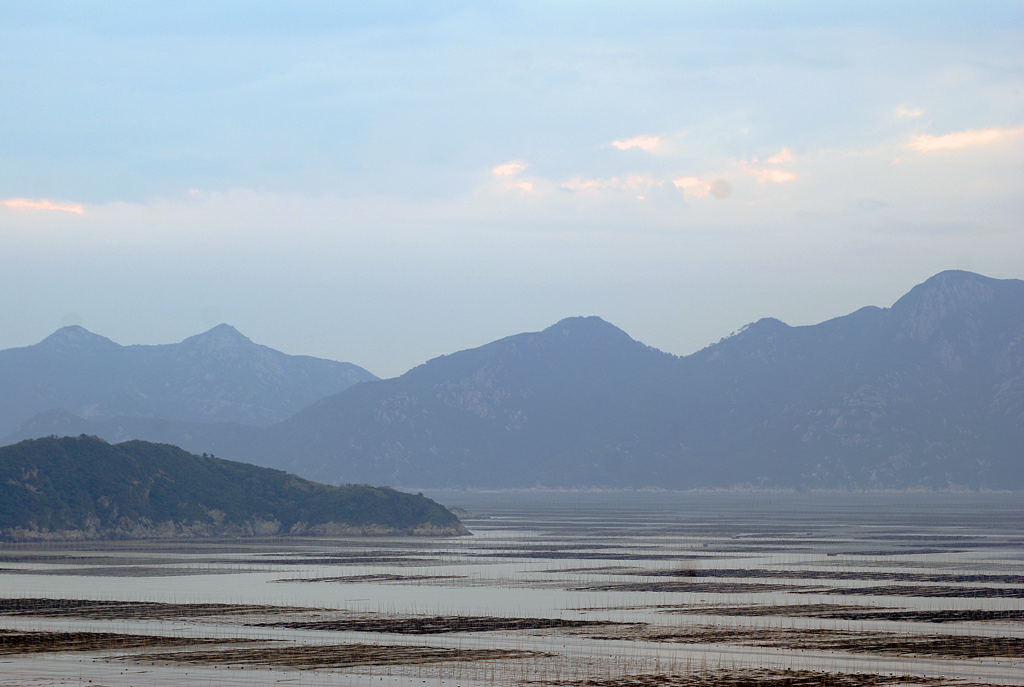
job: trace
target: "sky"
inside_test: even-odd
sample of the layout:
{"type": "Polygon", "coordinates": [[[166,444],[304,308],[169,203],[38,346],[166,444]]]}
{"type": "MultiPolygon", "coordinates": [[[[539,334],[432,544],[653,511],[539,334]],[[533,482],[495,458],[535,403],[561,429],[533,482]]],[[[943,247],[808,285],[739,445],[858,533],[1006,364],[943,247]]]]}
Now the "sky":
{"type": "Polygon", "coordinates": [[[647,344],[681,355],[695,351],[764,316],[797,325],[815,323],[869,304],[887,306],[916,284],[944,269],[966,269],[1001,278],[1024,278],[1024,2],[442,2],[56,2],[5,2],[0,28],[0,348],[33,344],[62,325],[79,324],[124,344],[173,342],[226,321],[256,341],[287,352],[353,361],[382,376],[396,375],[430,358],[576,315],[600,315],[647,344]]]}

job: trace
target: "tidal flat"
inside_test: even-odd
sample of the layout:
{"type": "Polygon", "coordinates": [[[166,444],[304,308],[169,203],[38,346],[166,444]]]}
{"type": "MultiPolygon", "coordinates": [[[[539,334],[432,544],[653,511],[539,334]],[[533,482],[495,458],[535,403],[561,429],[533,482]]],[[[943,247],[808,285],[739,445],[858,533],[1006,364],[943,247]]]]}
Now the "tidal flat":
{"type": "Polygon", "coordinates": [[[581,687],[720,686],[1024,685],[1024,545],[1020,537],[1024,500],[1020,494],[847,494],[611,492],[607,493],[461,492],[427,494],[462,510],[472,537],[226,539],[0,544],[0,685],[350,685],[572,685],[581,687]]]}

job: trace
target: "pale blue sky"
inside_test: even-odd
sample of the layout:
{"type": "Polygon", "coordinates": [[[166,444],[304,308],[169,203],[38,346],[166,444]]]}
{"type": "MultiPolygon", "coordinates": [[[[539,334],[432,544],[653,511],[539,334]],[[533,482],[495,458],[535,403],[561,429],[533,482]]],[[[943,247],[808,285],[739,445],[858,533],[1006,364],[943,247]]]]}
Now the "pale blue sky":
{"type": "Polygon", "coordinates": [[[282,2],[6,2],[0,47],[0,347],[29,344],[66,322],[77,322],[126,344],[175,341],[223,320],[281,350],[352,360],[388,376],[430,357],[577,314],[599,314],[646,342],[676,353],[688,353],[763,315],[806,324],[869,304],[887,305],[915,283],[944,268],[968,268],[998,277],[1024,277],[1024,231],[1021,226],[1024,138],[1024,3],[418,2],[392,3],[282,2]]]}

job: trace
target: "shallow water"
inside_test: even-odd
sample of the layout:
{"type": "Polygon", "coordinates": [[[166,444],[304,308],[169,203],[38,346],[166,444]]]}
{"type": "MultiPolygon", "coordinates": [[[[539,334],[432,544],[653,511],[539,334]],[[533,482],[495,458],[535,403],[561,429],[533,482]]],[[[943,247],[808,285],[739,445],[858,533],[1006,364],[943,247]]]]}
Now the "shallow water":
{"type": "MultiPolygon", "coordinates": [[[[829,631],[1023,638],[1024,624],[1018,621],[929,622],[831,619],[786,614],[785,608],[815,604],[899,610],[1024,610],[1024,598],[970,597],[971,590],[990,589],[1019,593],[1021,584],[1000,582],[879,580],[879,574],[1024,575],[1024,498],[1017,494],[874,494],[862,495],[633,493],[511,493],[435,492],[427,495],[472,513],[464,519],[474,536],[442,539],[329,539],[79,543],[0,545],[0,597],[272,605],[398,616],[488,616],[644,623],[660,632],[696,632],[704,628],[816,629],[829,631]],[[962,596],[944,597],[839,593],[893,586],[912,594],[940,587],[962,589],[962,596]],[[771,615],[743,616],[692,613],[702,607],[773,606],[771,615]],[[700,591],[629,591],[622,584],[700,583],[700,591]],[[786,571],[870,572],[871,580],[786,576],[786,571]],[[456,578],[378,581],[300,581],[382,574],[456,578]],[[771,576],[700,577],[700,570],[777,571],[771,576]],[[788,589],[750,591],[750,584],[789,585],[788,589]],[[664,570],[686,571],[683,577],[643,574],[664,570]]],[[[529,681],[694,670],[699,666],[728,669],[750,666],[846,672],[908,673],[1002,684],[1024,684],[1024,658],[1013,656],[894,656],[851,651],[818,651],[727,643],[701,644],[598,638],[586,628],[419,634],[308,630],[253,625],[274,619],[273,614],[251,617],[231,615],[150,619],[0,615],[0,629],[105,632],[194,637],[229,637],[291,645],[360,643],[546,652],[549,657],[425,665],[365,666],[308,671],[289,668],[152,664],[142,660],[108,661],[131,651],[63,652],[0,656],[0,684],[76,684],[80,678],[108,685],[182,684],[254,684],[350,684],[354,676],[387,683],[522,684],[529,681]]]]}

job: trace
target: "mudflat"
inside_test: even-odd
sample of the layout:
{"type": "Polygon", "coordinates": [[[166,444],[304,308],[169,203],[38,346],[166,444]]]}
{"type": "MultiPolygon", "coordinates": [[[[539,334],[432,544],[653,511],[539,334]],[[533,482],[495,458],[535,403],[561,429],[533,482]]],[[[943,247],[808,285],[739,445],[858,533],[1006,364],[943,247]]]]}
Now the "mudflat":
{"type": "Polygon", "coordinates": [[[1016,495],[850,495],[637,493],[571,494],[458,492],[431,496],[473,514],[462,518],[474,536],[446,538],[331,537],[0,544],[0,652],[5,656],[0,685],[59,685],[77,681],[109,685],[234,684],[345,684],[368,678],[400,685],[570,685],[582,687],[799,686],[871,687],[1023,684],[1024,554],[1017,531],[1024,509],[1016,495]]]}

